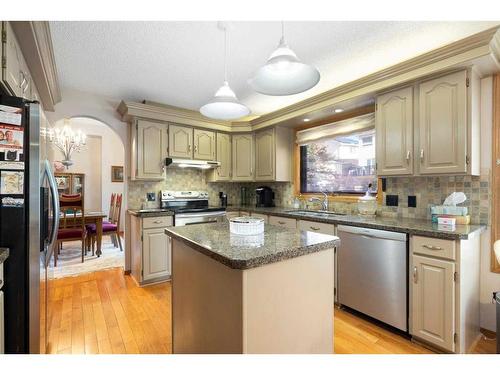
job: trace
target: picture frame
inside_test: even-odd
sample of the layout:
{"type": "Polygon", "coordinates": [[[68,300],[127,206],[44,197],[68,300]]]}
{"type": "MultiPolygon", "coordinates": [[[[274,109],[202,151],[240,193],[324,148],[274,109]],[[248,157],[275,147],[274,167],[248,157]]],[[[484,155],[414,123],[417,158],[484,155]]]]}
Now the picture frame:
{"type": "Polygon", "coordinates": [[[124,182],[123,166],[111,166],[111,182],[124,182]]]}

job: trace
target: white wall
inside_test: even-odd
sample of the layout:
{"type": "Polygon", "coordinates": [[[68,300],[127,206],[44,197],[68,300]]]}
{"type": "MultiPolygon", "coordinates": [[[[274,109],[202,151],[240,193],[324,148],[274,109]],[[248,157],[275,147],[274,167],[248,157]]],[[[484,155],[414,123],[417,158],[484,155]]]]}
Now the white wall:
{"type": "MultiPolygon", "coordinates": [[[[110,127],[103,123],[92,118],[72,118],[70,124],[74,130],[80,129],[89,137],[87,143],[86,149],[80,153],[74,153],[73,159],[74,165],[69,168],[69,172],[86,173],[85,190],[85,203],[86,209],[93,210],[101,210],[108,213],[109,209],[109,204],[112,193],[118,193],[124,195],[124,183],[114,182],[111,181],[111,166],[124,166],[124,146],[121,139],[110,127]]],[[[122,204],[121,223],[121,231],[124,227],[124,215],[125,205],[122,204]]],[[[56,127],[63,126],[63,119],[54,124],[56,127]]],[[[55,160],[61,160],[61,154],[56,151],[56,156],[55,160]]]]}
{"type": "MultiPolygon", "coordinates": [[[[500,274],[491,272],[490,270],[491,254],[491,232],[489,227],[481,236],[481,264],[480,297],[481,307],[480,311],[481,317],[481,327],[485,328],[492,331],[496,331],[495,305],[491,304],[492,296],[492,292],[500,290],[500,274]]],[[[481,170],[490,175],[490,183],[492,183],[491,177],[492,159],[492,130],[493,120],[492,77],[489,77],[481,79],[481,170]]]]}

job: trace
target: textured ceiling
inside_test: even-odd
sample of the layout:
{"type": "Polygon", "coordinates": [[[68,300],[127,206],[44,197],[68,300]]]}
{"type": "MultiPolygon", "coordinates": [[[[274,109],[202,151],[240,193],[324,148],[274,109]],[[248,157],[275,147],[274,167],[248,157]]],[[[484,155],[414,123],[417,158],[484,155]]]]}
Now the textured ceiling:
{"type": "MultiPolygon", "coordinates": [[[[50,22],[60,83],[62,87],[133,101],[149,100],[195,110],[209,100],[223,80],[223,34],[214,22],[71,22],[50,22]]],[[[304,93],[286,97],[269,97],[253,92],[247,83],[247,79],[267,58],[279,41],[281,27],[279,22],[230,22],[230,84],[240,100],[250,107],[254,116],[268,113],[381,69],[494,26],[496,22],[285,22],[286,40],[302,61],[315,65],[321,71],[321,81],[316,87],[304,93]]]]}

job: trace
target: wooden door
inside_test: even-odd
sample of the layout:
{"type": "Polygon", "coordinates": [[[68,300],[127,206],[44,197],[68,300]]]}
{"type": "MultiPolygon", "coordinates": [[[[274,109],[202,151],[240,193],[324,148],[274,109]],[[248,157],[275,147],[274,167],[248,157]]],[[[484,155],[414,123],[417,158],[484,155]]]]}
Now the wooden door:
{"type": "Polygon", "coordinates": [[[211,131],[196,129],[195,128],[193,132],[194,144],[194,149],[193,155],[194,159],[205,160],[216,160],[216,150],[215,133],[211,131]]]}
{"type": "Polygon", "coordinates": [[[412,309],[412,318],[413,336],[420,338],[445,350],[452,352],[455,350],[454,334],[455,332],[455,284],[454,280],[455,266],[454,262],[414,255],[412,257],[412,280],[413,286],[412,309]]]}
{"type": "Polygon", "coordinates": [[[224,133],[217,133],[217,161],[219,161],[220,165],[214,172],[216,180],[221,181],[226,181],[231,180],[232,171],[231,169],[232,165],[231,160],[232,156],[231,151],[231,135],[224,133]]]}
{"type": "Polygon", "coordinates": [[[193,142],[193,130],[192,128],[176,125],[170,125],[169,130],[169,156],[173,158],[193,159],[193,152],[192,148],[193,142]]]}
{"type": "Polygon", "coordinates": [[[3,21],[2,24],[5,35],[5,40],[2,44],[4,49],[3,56],[5,58],[4,65],[2,69],[2,79],[4,85],[11,94],[18,97],[22,96],[21,83],[25,84],[22,75],[21,69],[22,53],[18,44],[12,28],[9,21],[3,21]]]}
{"type": "Polygon", "coordinates": [[[143,281],[164,277],[168,277],[171,273],[171,238],[164,233],[165,228],[156,228],[152,229],[143,229],[143,281]]]}
{"type": "Polygon", "coordinates": [[[466,70],[424,82],[419,86],[419,139],[420,145],[418,158],[420,162],[420,174],[465,173],[467,169],[467,78],[466,70]]]}
{"type": "Polygon", "coordinates": [[[268,181],[275,179],[275,129],[269,129],[259,132],[257,132],[255,136],[255,180],[268,181]]]}
{"type": "Polygon", "coordinates": [[[413,87],[406,87],[377,97],[376,124],[376,143],[377,175],[381,176],[398,175],[413,175],[413,87]]]}
{"type": "Polygon", "coordinates": [[[232,160],[233,174],[233,181],[252,181],[254,178],[254,139],[252,134],[240,134],[232,136],[232,148],[233,156],[232,160]]]}
{"type": "Polygon", "coordinates": [[[136,178],[141,179],[159,179],[163,178],[164,172],[165,159],[168,154],[167,150],[168,140],[168,126],[164,124],[142,120],[138,120],[137,125],[137,171],[136,178]]]}

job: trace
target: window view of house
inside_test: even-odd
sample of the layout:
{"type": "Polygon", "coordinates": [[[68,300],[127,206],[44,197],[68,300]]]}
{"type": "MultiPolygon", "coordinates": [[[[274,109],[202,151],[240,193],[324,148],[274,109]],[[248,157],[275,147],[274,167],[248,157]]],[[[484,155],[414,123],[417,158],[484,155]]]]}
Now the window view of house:
{"type": "Polygon", "coordinates": [[[333,192],[354,193],[366,191],[371,182],[372,189],[376,189],[375,146],[375,129],[370,130],[336,137],[325,140],[317,141],[301,147],[301,192],[305,193],[324,192],[333,192]]]}

